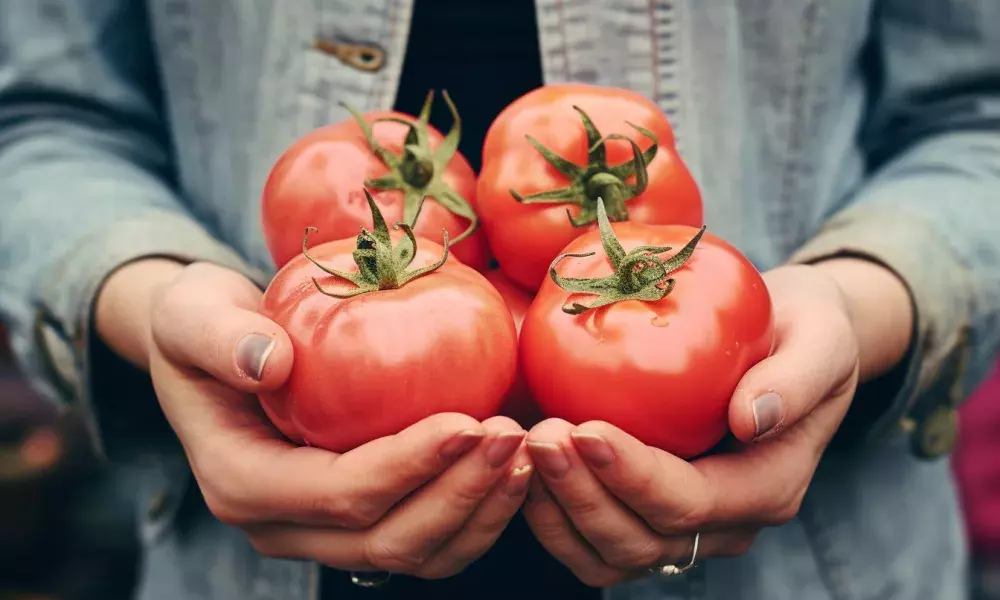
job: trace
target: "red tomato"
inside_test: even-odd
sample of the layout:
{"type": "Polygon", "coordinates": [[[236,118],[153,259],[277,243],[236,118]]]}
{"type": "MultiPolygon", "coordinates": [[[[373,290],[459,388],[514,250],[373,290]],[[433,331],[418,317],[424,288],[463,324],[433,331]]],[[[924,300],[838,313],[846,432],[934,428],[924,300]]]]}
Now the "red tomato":
{"type": "MultiPolygon", "coordinates": [[[[501,414],[512,418],[524,427],[529,428],[541,420],[543,416],[531,397],[523,372],[519,368],[514,384],[508,392],[501,410],[501,414]]],[[[502,296],[513,317],[518,334],[533,297],[511,282],[500,269],[493,269],[486,272],[485,276],[493,285],[502,296]]]]}
{"type": "Polygon", "coordinates": [[[477,183],[477,206],[493,252],[507,276],[526,289],[537,290],[545,277],[550,261],[575,237],[595,228],[597,198],[603,198],[612,221],[630,220],[656,224],[680,224],[700,227],[703,223],[702,201],[697,185],[675,149],[673,132],[667,118],[653,102],[629,90],[578,84],[561,84],[541,87],[512,102],[494,121],[485,138],[482,170],[477,183]],[[644,154],[637,145],[646,146],[644,154]]]}
{"type": "Polygon", "coordinates": [[[265,184],[262,199],[262,222],[265,241],[276,265],[280,267],[301,252],[302,234],[308,226],[318,228],[315,244],[356,236],[359,227],[373,227],[363,191],[364,186],[371,190],[388,223],[403,222],[410,224],[418,235],[440,243],[443,229],[447,230],[455,245],[452,252],[465,264],[481,271],[489,267],[491,258],[485,235],[477,224],[475,210],[475,174],[465,158],[457,152],[459,120],[450,99],[446,98],[455,118],[455,126],[446,138],[427,123],[431,96],[418,119],[396,112],[373,112],[314,130],[294,142],[277,160],[265,184]],[[407,125],[390,119],[402,119],[407,125]]]}
{"type": "Polygon", "coordinates": [[[703,453],[721,441],[728,431],[728,406],[738,382],[749,368],[770,354],[774,334],[771,300],[763,279],[750,262],[732,246],[718,238],[687,226],[654,226],[631,222],[609,224],[606,250],[599,231],[588,232],[568,245],[565,259],[552,267],[566,290],[549,277],[542,286],[523,323],[520,341],[521,365],[535,400],[546,416],[563,418],[575,424],[600,419],[615,425],[644,442],[687,459],[703,453]],[[614,273],[619,280],[605,279],[614,273]]]}
{"type": "Polygon", "coordinates": [[[302,253],[286,264],[271,282],[259,311],[287,331],[294,348],[294,364],[286,384],[275,392],[260,394],[261,406],[280,431],[294,441],[341,453],[382,436],[393,434],[420,420],[440,412],[460,412],[481,420],[497,414],[513,382],[517,364],[517,330],[501,296],[482,275],[449,256],[441,246],[420,238],[415,243],[398,233],[391,238],[400,242],[393,251],[379,253],[371,247],[387,243],[390,235],[378,216],[373,234],[322,244],[308,253],[323,269],[302,253]],[[380,284],[389,272],[396,288],[380,284]],[[334,269],[356,282],[327,273],[325,269],[334,269]],[[331,293],[354,296],[337,298],[320,291],[331,293]],[[438,266],[420,276],[421,272],[440,262],[438,266]]]}

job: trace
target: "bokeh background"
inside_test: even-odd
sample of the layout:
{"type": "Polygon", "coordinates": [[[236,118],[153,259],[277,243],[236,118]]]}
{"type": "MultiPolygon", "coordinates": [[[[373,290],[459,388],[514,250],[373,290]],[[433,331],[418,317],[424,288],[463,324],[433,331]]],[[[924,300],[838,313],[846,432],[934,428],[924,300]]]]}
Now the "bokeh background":
{"type": "MultiPolygon", "coordinates": [[[[72,410],[58,411],[33,392],[17,372],[0,323],[0,600],[113,600],[130,597],[141,559],[134,526],[136,510],[131,497],[128,473],[101,464],[90,451],[82,419],[72,410]]],[[[960,484],[973,562],[970,571],[970,596],[975,600],[1000,600],[1000,370],[996,372],[962,407],[960,442],[952,458],[960,484]]]]}

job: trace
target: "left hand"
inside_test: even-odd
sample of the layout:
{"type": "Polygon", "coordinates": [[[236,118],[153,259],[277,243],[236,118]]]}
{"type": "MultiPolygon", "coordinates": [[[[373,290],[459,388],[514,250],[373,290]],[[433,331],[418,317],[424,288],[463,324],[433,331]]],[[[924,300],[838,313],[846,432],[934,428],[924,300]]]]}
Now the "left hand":
{"type": "Polygon", "coordinates": [[[554,418],[536,425],[528,435],[528,448],[542,481],[534,480],[524,512],[539,541],[587,585],[606,587],[630,578],[650,575],[648,569],[670,564],[683,567],[691,561],[695,534],[700,532],[697,561],[714,556],[734,556],[748,551],[759,528],[786,523],[796,515],[823,451],[838,428],[853,398],[859,378],[859,344],[844,295],[835,281],[813,266],[788,266],[765,273],[775,310],[776,338],[774,353],[744,374],[730,402],[729,427],[741,443],[737,451],[715,454],[688,462],[659,449],[648,447],[609,423],[591,422],[576,426],[554,418]]]}

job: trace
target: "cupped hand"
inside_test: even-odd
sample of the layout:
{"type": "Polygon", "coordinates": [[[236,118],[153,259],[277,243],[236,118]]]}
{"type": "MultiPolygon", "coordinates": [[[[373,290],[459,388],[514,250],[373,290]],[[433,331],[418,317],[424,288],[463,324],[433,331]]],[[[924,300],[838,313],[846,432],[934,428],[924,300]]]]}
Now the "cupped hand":
{"type": "Polygon", "coordinates": [[[521,505],[531,476],[530,462],[523,444],[525,433],[513,420],[497,417],[481,423],[463,414],[440,414],[424,420],[393,436],[381,438],[343,454],[294,445],[282,437],[264,416],[254,393],[281,386],[293,365],[293,347],[279,326],[255,312],[262,293],[240,274],[218,267],[197,263],[180,271],[156,296],[152,306],[149,369],[162,409],[182,444],[209,509],[221,521],[243,529],[258,552],[273,557],[316,560],[328,566],[351,571],[384,571],[430,578],[452,576],[489,549],[521,505]]]}
{"type": "Polygon", "coordinates": [[[847,411],[859,380],[859,346],[847,305],[837,283],[812,266],[781,267],[764,275],[776,309],[776,339],[773,354],[745,373],[730,402],[729,425],[738,442],[737,450],[709,455],[689,462],[645,444],[606,422],[588,422],[575,427],[562,420],[548,420],[537,425],[529,432],[527,446],[541,477],[532,482],[524,512],[539,541],[585,583],[602,588],[638,576],[649,576],[649,570],[667,565],[686,566],[692,560],[695,534],[699,534],[697,560],[715,556],[733,556],[747,552],[760,528],[782,524],[795,517],[820,458],[847,411]]]}

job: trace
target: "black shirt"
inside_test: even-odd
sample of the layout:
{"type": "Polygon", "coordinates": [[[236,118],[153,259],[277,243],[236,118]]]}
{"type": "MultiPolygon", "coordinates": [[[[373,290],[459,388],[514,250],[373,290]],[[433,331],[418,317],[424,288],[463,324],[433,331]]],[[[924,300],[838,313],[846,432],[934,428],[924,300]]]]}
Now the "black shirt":
{"type": "MultiPolygon", "coordinates": [[[[506,0],[502,2],[474,2],[467,0],[419,0],[415,4],[410,37],[395,109],[413,115],[418,114],[428,91],[447,89],[458,107],[463,129],[459,149],[478,173],[481,163],[481,148],[488,126],[504,107],[518,97],[542,84],[541,63],[533,0],[506,0]]],[[[449,579],[430,581],[396,575],[382,588],[368,589],[353,586],[348,573],[324,568],[321,583],[325,600],[384,599],[483,600],[599,599],[599,591],[584,586],[538,544],[520,513],[490,551],[460,574],[449,579]]],[[[450,117],[446,106],[438,94],[430,121],[445,133],[450,126],[450,117]]]]}

